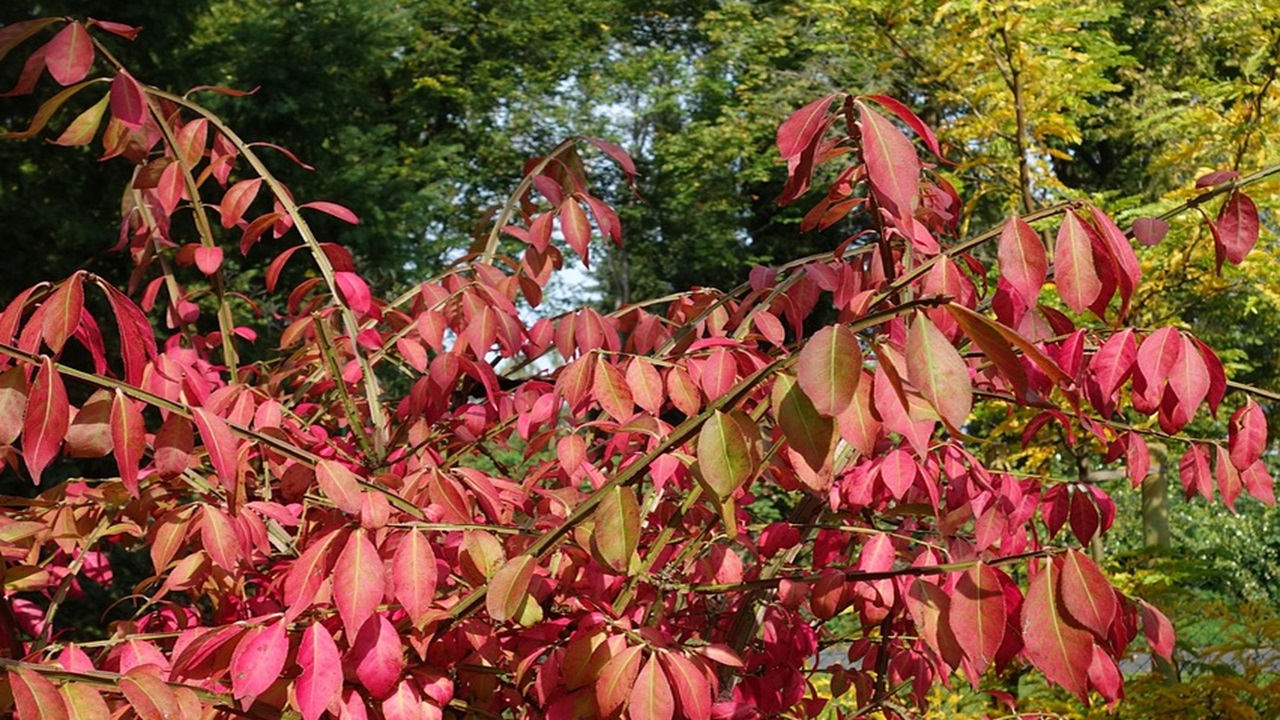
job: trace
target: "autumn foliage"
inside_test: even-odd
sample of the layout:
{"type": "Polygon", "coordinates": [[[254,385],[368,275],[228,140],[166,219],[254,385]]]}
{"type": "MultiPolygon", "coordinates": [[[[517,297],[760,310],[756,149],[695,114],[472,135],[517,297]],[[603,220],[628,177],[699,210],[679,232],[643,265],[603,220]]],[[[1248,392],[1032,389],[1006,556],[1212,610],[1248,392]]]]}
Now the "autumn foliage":
{"type": "MultiPolygon", "coordinates": [[[[1173,629],[1157,608],[1114,589],[1087,549],[1113,523],[1115,507],[1086,469],[1119,460],[1136,487],[1148,475],[1150,437],[1185,448],[1180,467],[1186,490],[1233,506],[1243,492],[1274,503],[1262,410],[1248,399],[1218,441],[1178,436],[1204,407],[1216,414],[1230,385],[1214,351],[1179,329],[1135,330],[1124,323],[1142,272],[1130,238],[1152,245],[1168,230],[1163,218],[1142,219],[1127,231],[1091,204],[1059,204],[966,238],[957,229],[963,201],[933,168],[947,161],[931,129],[891,97],[830,95],[783,122],[776,142],[790,173],[782,201],[799,201],[819,177],[828,188],[804,218],[803,231],[854,221],[860,229],[827,254],[752,272],[750,282],[730,291],[701,290],[604,313],[588,307],[551,318],[535,312],[566,247],[586,262],[593,242],[622,242],[619,216],[591,190],[580,149],[604,155],[630,180],[637,170],[620,147],[587,137],[567,141],[527,166],[525,177],[462,262],[395,298],[376,298],[343,246],[317,238],[307,220],[320,213],[357,223],[354,212],[329,201],[298,202],[265,162],[295,159],[280,147],[245,141],[194,100],[148,86],[115,63],[107,47],[137,30],[108,22],[50,18],[0,28],[0,56],[32,46],[16,92],[37,92],[45,71],[59,87],[16,138],[36,138],[72,98],[93,101],[54,137],[61,146],[94,146],[131,168],[117,246],[134,260],[133,280],[122,289],[85,272],[25,289],[0,314],[0,463],[35,488],[32,500],[8,499],[0,529],[6,593],[0,621],[6,678],[0,698],[23,718],[205,718],[626,717],[641,720],[816,716],[825,707],[810,678],[822,672],[865,713],[899,717],[938,684],[982,683],[986,673],[1028,664],[1082,701],[1121,699],[1120,661],[1142,633],[1151,653],[1170,657],[1173,629]],[[83,582],[108,581],[107,546],[148,553],[151,576],[135,587],[111,587],[133,617],[111,624],[108,639],[84,641],[59,622],[58,608],[83,582]],[[980,447],[994,419],[1017,417],[1024,443],[1059,442],[1080,472],[1072,481],[1028,476],[980,447]],[[228,256],[267,266],[260,294],[280,313],[278,347],[262,347],[245,297],[231,291],[228,256]],[[111,458],[112,473],[50,482],[62,458],[111,458]]],[[[1206,214],[1222,262],[1242,263],[1259,234],[1247,176],[1216,173],[1187,207],[1206,214]]]]}

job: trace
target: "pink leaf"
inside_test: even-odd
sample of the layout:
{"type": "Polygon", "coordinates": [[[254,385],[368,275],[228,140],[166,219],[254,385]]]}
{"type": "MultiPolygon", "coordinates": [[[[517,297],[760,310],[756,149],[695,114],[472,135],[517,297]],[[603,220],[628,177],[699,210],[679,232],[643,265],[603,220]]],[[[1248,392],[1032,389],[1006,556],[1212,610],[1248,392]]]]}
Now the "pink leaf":
{"type": "Polygon", "coordinates": [[[234,695],[238,699],[247,698],[251,700],[264,692],[279,679],[289,653],[289,645],[285,620],[279,620],[257,633],[248,633],[240,641],[233,655],[231,666],[231,679],[234,695]]]}
{"type": "Polygon", "coordinates": [[[1225,183],[1240,177],[1239,171],[1213,171],[1198,178],[1195,183],[1195,188],[1200,188],[1211,187],[1225,183]]]}
{"type": "Polygon", "coordinates": [[[675,697],[670,684],[660,665],[657,655],[651,655],[638,674],[631,692],[628,705],[628,716],[633,720],[673,720],[675,713],[675,697]]]}
{"type": "Polygon", "coordinates": [[[23,458],[35,484],[40,484],[41,475],[57,455],[68,430],[70,418],[70,408],[62,378],[48,357],[42,356],[40,367],[31,385],[23,429],[23,458]]]}
{"type": "Polygon", "coordinates": [[[420,630],[424,627],[434,600],[438,579],[438,572],[435,556],[425,533],[417,530],[409,530],[404,533],[394,555],[392,566],[392,580],[395,596],[405,610],[414,626],[420,630]]]}
{"type": "Polygon", "coordinates": [[[330,632],[318,622],[308,626],[303,635],[297,657],[298,664],[303,669],[295,684],[295,695],[298,708],[305,720],[317,720],[342,688],[343,676],[339,652],[330,632]]]}
{"type": "Polygon", "coordinates": [[[138,497],[138,479],[139,467],[146,447],[145,428],[142,412],[137,402],[126,398],[120,390],[116,389],[113,396],[109,421],[112,443],[120,476],[124,485],[134,497],[138,497]]]}
{"type": "Polygon", "coordinates": [[[877,94],[862,96],[875,102],[891,112],[921,137],[925,144],[936,157],[946,162],[942,155],[939,143],[932,129],[910,110],[906,105],[891,97],[877,94]]]}
{"type": "Polygon", "coordinates": [[[46,47],[46,65],[51,76],[62,86],[68,86],[79,82],[85,78],[91,68],[95,54],[91,39],[86,29],[78,22],[71,22],[51,39],[46,47]]]}
{"type": "Polygon", "coordinates": [[[826,126],[826,114],[835,95],[829,95],[807,105],[793,113],[779,128],[777,132],[776,143],[783,159],[788,160],[801,154],[813,144],[826,126]]]}
{"type": "Polygon", "coordinates": [[[315,201],[300,205],[299,208],[308,208],[317,210],[323,212],[353,225],[359,224],[359,219],[353,211],[339,204],[325,201],[315,201]]]}
{"type": "Polygon", "coordinates": [[[862,372],[862,353],[857,337],[844,325],[832,325],[819,330],[802,348],[797,363],[797,379],[801,388],[819,413],[829,418],[839,415],[852,403],[862,372]]]}
{"type": "Polygon", "coordinates": [[[1088,668],[1091,661],[1093,641],[1088,631],[1067,619],[1059,594],[1061,563],[1054,558],[1043,563],[1042,569],[1031,577],[1023,608],[1023,636],[1026,656],[1050,680],[1060,685],[1083,702],[1088,699],[1088,668]]]}
{"type": "Polygon", "coordinates": [[[195,263],[200,272],[207,276],[211,276],[219,270],[223,260],[223,251],[221,247],[210,247],[200,246],[193,251],[195,263]]]}
{"type": "Polygon", "coordinates": [[[1043,242],[1040,237],[1029,225],[1019,218],[1011,217],[1006,223],[1000,235],[997,250],[1001,276],[1028,304],[1035,305],[1047,277],[1048,261],[1043,242]]]}
{"type": "Polygon", "coordinates": [[[1086,556],[1074,549],[1068,549],[1063,562],[1060,588],[1063,605],[1069,616],[1091,631],[1100,639],[1106,638],[1118,610],[1115,592],[1099,568],[1086,556]]]}
{"type": "Polygon", "coordinates": [[[359,316],[365,316],[372,307],[372,298],[370,290],[364,280],[354,273],[338,271],[334,273],[337,287],[343,301],[359,316]]]}
{"type": "Polygon", "coordinates": [[[1132,224],[1132,232],[1136,240],[1143,245],[1149,247],[1158,244],[1166,235],[1169,229],[1169,225],[1165,220],[1158,218],[1139,218],[1132,224]]]}
{"type": "Polygon", "coordinates": [[[226,421],[202,408],[192,408],[193,419],[212,464],[224,487],[233,488],[236,482],[238,466],[238,448],[237,443],[226,421]]]}
{"type": "Polygon", "coordinates": [[[383,614],[374,614],[367,619],[354,639],[349,655],[355,661],[355,675],[375,698],[384,698],[395,689],[404,666],[404,650],[402,641],[392,624],[383,614]]]}
{"type": "Polygon", "coordinates": [[[361,528],[351,533],[343,550],[336,561],[333,574],[333,595],[348,638],[354,638],[357,632],[373,614],[383,595],[384,589],[383,564],[375,546],[369,539],[365,530],[361,528]]]}
{"type": "Polygon", "coordinates": [[[1154,652],[1166,660],[1171,661],[1175,642],[1175,636],[1173,626],[1165,615],[1159,610],[1145,601],[1140,601],[1142,609],[1142,621],[1144,634],[1154,652]]]}
{"type": "Polygon", "coordinates": [[[73,335],[81,324],[84,305],[83,274],[77,272],[61,285],[48,299],[43,306],[41,333],[44,341],[55,354],[61,351],[67,339],[73,335]]]}
{"type": "Polygon", "coordinates": [[[1265,414],[1250,396],[1244,405],[1233,414],[1229,428],[1229,437],[1230,459],[1237,469],[1243,470],[1254,464],[1261,456],[1266,447],[1267,437],[1267,428],[1265,414]]]}
{"type": "Polygon", "coordinates": [[[1003,642],[1007,623],[1005,598],[999,576],[1000,571],[985,564],[978,564],[961,575],[951,596],[949,621],[952,632],[961,649],[972,664],[976,674],[986,673],[1003,642]]]}
{"type": "Polygon", "coordinates": [[[906,363],[909,379],[936,410],[945,423],[952,429],[959,429],[968,418],[972,405],[972,388],[968,369],[962,357],[946,337],[922,312],[916,317],[907,337],[907,350],[906,363]]]}
{"type": "Polygon", "coordinates": [[[892,214],[905,217],[913,214],[913,200],[917,196],[921,166],[913,145],[901,131],[888,120],[859,102],[863,154],[872,189],[881,205],[892,214]]]}
{"type": "Polygon", "coordinates": [[[1082,313],[1092,305],[1102,292],[1102,284],[1093,260],[1092,243],[1084,225],[1074,211],[1068,211],[1059,230],[1055,252],[1055,265],[1054,278],[1060,297],[1073,312],[1082,313]]]}
{"type": "Polygon", "coordinates": [[[322,493],[342,511],[351,514],[358,514],[361,509],[363,492],[355,475],[344,465],[332,460],[322,460],[317,463],[315,474],[322,493]]]}
{"type": "Polygon", "coordinates": [[[256,197],[263,181],[261,178],[252,178],[240,181],[228,188],[223,197],[220,208],[221,216],[221,223],[224,228],[231,228],[240,222],[248,208],[256,197]]]}
{"type": "Polygon", "coordinates": [[[704,672],[691,660],[679,653],[663,653],[659,656],[684,717],[690,720],[710,720],[712,699],[710,686],[704,672]]]}
{"type": "Polygon", "coordinates": [[[1239,265],[1244,261],[1258,240],[1259,234],[1259,221],[1257,208],[1249,197],[1240,192],[1234,192],[1220,210],[1217,220],[1218,235],[1225,258],[1234,265],[1239,265]]]}

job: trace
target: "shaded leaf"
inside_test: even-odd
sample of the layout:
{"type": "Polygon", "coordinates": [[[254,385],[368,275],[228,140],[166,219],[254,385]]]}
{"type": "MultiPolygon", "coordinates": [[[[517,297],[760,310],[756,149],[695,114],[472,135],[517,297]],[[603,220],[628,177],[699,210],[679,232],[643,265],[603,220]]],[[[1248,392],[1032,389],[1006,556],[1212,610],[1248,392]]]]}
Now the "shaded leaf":
{"type": "Polygon", "coordinates": [[[486,608],[491,618],[496,622],[505,622],[517,616],[523,604],[529,599],[528,592],[537,564],[536,558],[529,555],[519,555],[507,562],[490,579],[486,593],[486,608]]]}
{"type": "Polygon", "coordinates": [[[91,39],[85,27],[80,22],[70,22],[45,45],[46,66],[51,76],[63,87],[79,82],[85,78],[91,68],[95,54],[91,39]]]}
{"type": "Polygon", "coordinates": [[[608,491],[594,513],[595,525],[591,540],[593,548],[605,565],[620,574],[627,574],[633,557],[638,549],[641,520],[640,509],[633,490],[629,487],[615,487],[608,491]]]}
{"type": "Polygon", "coordinates": [[[799,155],[812,146],[827,125],[826,114],[835,95],[829,95],[807,105],[796,111],[779,127],[776,137],[776,144],[783,159],[788,160],[799,155]]]}

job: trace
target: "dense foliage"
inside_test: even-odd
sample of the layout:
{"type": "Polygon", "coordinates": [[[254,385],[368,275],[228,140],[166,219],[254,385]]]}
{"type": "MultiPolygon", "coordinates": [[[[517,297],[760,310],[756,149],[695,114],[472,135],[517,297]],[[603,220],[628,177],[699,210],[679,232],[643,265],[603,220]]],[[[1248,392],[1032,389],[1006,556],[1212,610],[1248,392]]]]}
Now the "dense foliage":
{"type": "Polygon", "coordinates": [[[0,28],[0,53],[25,52],[20,95],[57,85],[16,138],[36,138],[54,121],[54,144],[94,148],[131,170],[117,246],[132,260],[130,282],[118,286],[86,271],[24,289],[0,315],[0,459],[27,482],[32,498],[9,498],[0,530],[7,596],[0,615],[8,693],[21,718],[106,717],[122,707],[145,719],[218,715],[431,718],[448,715],[667,718],[814,716],[825,707],[813,676],[854,700],[852,715],[906,716],[938,685],[964,680],[1006,701],[990,673],[1032,668],[1082,701],[1122,698],[1121,661],[1141,631],[1152,654],[1172,657],[1171,625],[1152,603],[1114,587],[1089,551],[1116,514],[1091,467],[1118,460],[1134,487],[1151,482],[1149,442],[1178,460],[1185,489],[1234,507],[1244,493],[1274,504],[1261,406],[1242,396],[1224,438],[1187,434],[1204,406],[1217,414],[1230,387],[1221,361],[1208,345],[1180,329],[1129,324],[1143,271],[1129,239],[1156,246],[1182,213],[1200,212],[1219,266],[1243,264],[1259,238],[1259,212],[1246,190],[1280,170],[1223,170],[1200,177],[1189,200],[1122,230],[1106,212],[1083,200],[1031,207],[984,233],[963,229],[964,198],[947,179],[954,158],[909,107],[886,95],[827,94],[791,114],[773,138],[787,169],[781,204],[804,202],[800,231],[840,231],[833,249],[778,267],[759,266],[733,291],[700,289],[603,313],[589,307],[538,318],[546,285],[571,252],[582,260],[623,239],[623,222],[589,180],[598,157],[611,161],[624,184],[637,180],[633,160],[609,141],[574,137],[525,165],[521,179],[461,261],[396,297],[378,298],[346,248],[314,232],[313,219],[358,223],[352,210],[329,200],[298,201],[268,164],[294,160],[284,147],[245,140],[203,104],[144,83],[111,54],[137,31],[119,23],[48,18],[0,28]],[[87,582],[111,583],[110,551],[146,552],[150,575],[120,594],[107,638],[84,637],[60,622],[59,608],[87,582]],[[1047,473],[1027,473],[984,441],[1002,417],[1020,417],[1022,444],[1053,449],[1047,473]],[[244,321],[258,307],[232,289],[232,270],[260,266],[279,347],[262,347],[244,321]],[[99,473],[54,481],[67,458],[105,458],[99,473]]]}

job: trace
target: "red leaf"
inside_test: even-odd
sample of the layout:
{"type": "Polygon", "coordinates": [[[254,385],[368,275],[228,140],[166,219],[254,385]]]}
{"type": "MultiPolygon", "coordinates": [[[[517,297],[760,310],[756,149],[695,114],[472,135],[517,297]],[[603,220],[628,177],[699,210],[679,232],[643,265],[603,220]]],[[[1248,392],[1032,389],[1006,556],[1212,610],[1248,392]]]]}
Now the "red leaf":
{"type": "Polygon", "coordinates": [[[87,25],[91,27],[99,27],[106,31],[131,41],[133,41],[143,28],[110,21],[105,21],[89,18],[87,25]]]}
{"type": "Polygon", "coordinates": [[[1215,475],[1217,480],[1217,484],[1224,503],[1231,512],[1235,512],[1235,502],[1243,489],[1243,482],[1239,471],[1230,461],[1227,452],[1219,446],[1216,449],[1215,475]]]}
{"type": "Polygon", "coordinates": [[[863,155],[872,189],[881,205],[892,214],[905,217],[913,214],[913,201],[918,192],[921,165],[913,145],[907,137],[888,120],[859,102],[863,155]]]}
{"type": "Polygon", "coordinates": [[[334,273],[336,284],[343,301],[359,316],[365,316],[372,307],[372,298],[370,290],[364,280],[354,273],[339,271],[334,273]]]}
{"type": "Polygon", "coordinates": [[[71,22],[53,37],[45,47],[47,68],[51,76],[62,86],[68,86],[79,82],[85,78],[91,68],[95,54],[91,39],[86,29],[78,22],[71,22]]]}
{"type": "Polygon", "coordinates": [[[77,272],[61,285],[49,298],[43,306],[41,335],[48,347],[56,354],[61,351],[67,339],[73,335],[81,322],[84,304],[83,277],[82,273],[77,272]]]}
{"type": "Polygon", "coordinates": [[[906,367],[909,379],[936,410],[951,430],[959,429],[967,419],[972,407],[972,389],[968,369],[962,357],[946,337],[924,313],[917,315],[907,337],[906,367]]]}
{"type": "Polygon", "coordinates": [[[517,617],[524,603],[529,600],[528,592],[537,564],[536,558],[528,555],[519,555],[506,562],[490,579],[486,593],[486,608],[491,618],[496,622],[502,623],[517,617]]]}
{"type": "Polygon", "coordinates": [[[1216,186],[1230,181],[1240,177],[1239,171],[1213,171],[1198,178],[1195,183],[1195,188],[1202,188],[1216,186]]]}
{"type": "Polygon", "coordinates": [[[1114,259],[1119,273],[1118,281],[1122,302],[1120,313],[1122,317],[1127,314],[1130,300],[1141,279],[1141,267],[1132,247],[1124,234],[1110,217],[1097,208],[1091,205],[1090,210],[1093,219],[1100,232],[1104,245],[1114,259]]]}
{"type": "Polygon", "coordinates": [[[141,85],[126,71],[120,70],[112,82],[110,93],[110,105],[113,116],[128,128],[134,130],[141,128],[146,121],[147,111],[146,95],[141,85]]]}
{"type": "Polygon", "coordinates": [[[152,327],[146,314],[123,293],[106,283],[100,283],[112,308],[113,313],[121,338],[121,352],[123,356],[126,382],[135,386],[141,385],[147,359],[157,356],[157,347],[152,327]]]}
{"type": "Polygon", "coordinates": [[[337,218],[343,221],[354,225],[359,224],[359,219],[353,211],[339,204],[325,201],[315,201],[300,205],[299,208],[306,208],[315,209],[337,218]]]}
{"type": "Polygon", "coordinates": [[[230,228],[236,225],[243,217],[245,213],[256,197],[263,181],[261,178],[253,178],[240,181],[228,188],[223,197],[220,208],[221,216],[221,223],[224,228],[230,228]]]}
{"type": "Polygon", "coordinates": [[[63,697],[52,682],[36,672],[18,668],[9,671],[8,675],[10,691],[20,717],[24,720],[30,719],[47,720],[69,720],[68,709],[63,697]]]}
{"type": "Polygon", "coordinates": [[[658,415],[661,411],[665,396],[661,376],[651,362],[643,358],[638,357],[632,359],[627,368],[626,379],[635,403],[648,413],[658,415]]]}
{"type": "Polygon", "coordinates": [[[589,265],[589,248],[591,236],[591,228],[587,216],[575,198],[570,198],[560,208],[560,220],[561,230],[567,243],[582,259],[585,265],[589,265]]]}
{"type": "Polygon", "coordinates": [[[1101,571],[1092,561],[1077,550],[1068,549],[1063,562],[1060,588],[1063,604],[1067,613],[1081,625],[1092,631],[1100,639],[1106,639],[1118,609],[1115,592],[1101,571]]]}
{"type": "Polygon", "coordinates": [[[1054,279],[1060,296],[1065,304],[1074,312],[1082,313],[1092,305],[1102,292],[1102,284],[1094,263],[1091,239],[1084,225],[1074,211],[1068,211],[1058,233],[1055,255],[1054,279]]]}
{"type": "Polygon", "coordinates": [[[1035,305],[1047,277],[1048,261],[1043,242],[1040,237],[1026,222],[1016,217],[1010,217],[1000,235],[998,245],[998,258],[1001,276],[1028,304],[1035,305]]]}
{"type": "Polygon", "coordinates": [[[796,366],[799,385],[812,402],[818,412],[830,418],[839,415],[851,404],[862,373],[862,352],[857,338],[848,327],[841,325],[832,325],[819,330],[802,348],[796,366]]]}
{"type": "Polygon", "coordinates": [[[374,614],[364,624],[355,638],[349,654],[354,661],[356,676],[375,698],[385,698],[395,689],[404,666],[404,645],[391,622],[382,614],[374,614]]]}
{"type": "Polygon", "coordinates": [[[835,95],[829,95],[807,105],[793,113],[777,130],[776,143],[783,159],[788,160],[801,154],[815,142],[827,125],[826,114],[835,95]]]}
{"type": "Polygon", "coordinates": [[[305,720],[317,720],[324,712],[330,702],[342,689],[343,675],[339,651],[330,633],[324,626],[317,622],[309,625],[303,635],[296,659],[302,671],[295,683],[295,697],[298,708],[305,720]]]}
{"type": "Polygon", "coordinates": [[[712,699],[710,686],[704,673],[694,662],[678,652],[661,653],[660,658],[684,717],[690,720],[710,720],[712,699]]]}
{"type": "Polygon", "coordinates": [[[343,550],[335,563],[333,575],[333,596],[348,638],[354,638],[357,632],[372,615],[382,598],[384,589],[383,564],[375,546],[369,539],[365,530],[361,528],[351,533],[343,550]]]}
{"type": "Polygon", "coordinates": [[[194,249],[194,260],[196,265],[200,272],[207,276],[211,276],[219,270],[223,260],[223,252],[222,248],[217,246],[211,247],[201,246],[194,249]]]}
{"type": "Polygon", "coordinates": [[[109,421],[112,443],[121,480],[132,496],[138,497],[138,479],[139,467],[146,447],[145,428],[142,412],[137,402],[126,398],[120,389],[116,389],[113,396],[109,421]]]}
{"type": "Polygon", "coordinates": [[[167,480],[179,476],[191,463],[194,444],[194,435],[190,421],[173,412],[164,422],[154,437],[155,455],[155,466],[162,478],[167,480]]]}
{"type": "Polygon", "coordinates": [[[119,682],[119,686],[131,707],[141,720],[169,720],[180,716],[177,699],[172,688],[154,672],[154,666],[142,665],[128,671],[119,682]]]}
{"type": "Polygon", "coordinates": [[[39,485],[41,475],[57,455],[68,430],[70,418],[70,408],[62,379],[49,358],[42,356],[41,365],[31,385],[23,428],[23,458],[35,484],[39,485]]]}
{"type": "Polygon", "coordinates": [[[675,698],[670,684],[660,665],[656,653],[649,658],[640,671],[631,692],[628,707],[628,717],[634,720],[673,720],[675,712],[675,698]]]}
{"type": "Polygon", "coordinates": [[[1175,642],[1175,636],[1173,626],[1165,615],[1159,610],[1145,601],[1140,601],[1142,609],[1142,621],[1144,634],[1154,652],[1165,659],[1171,661],[1175,642]]]}
{"type": "Polygon", "coordinates": [[[215,564],[234,575],[242,559],[242,545],[230,518],[219,508],[209,505],[204,505],[201,524],[201,544],[215,564]]]}
{"type": "Polygon", "coordinates": [[[631,157],[619,146],[604,140],[592,137],[585,137],[587,141],[599,149],[620,166],[629,183],[634,184],[634,179],[637,174],[637,169],[631,157]]]}
{"type": "Polygon", "coordinates": [[[1231,418],[1229,429],[1229,437],[1230,459],[1237,469],[1243,470],[1254,464],[1261,456],[1266,447],[1267,437],[1267,428],[1265,414],[1250,396],[1245,405],[1236,411],[1231,418]]]}
{"type": "Polygon", "coordinates": [[[438,572],[435,556],[425,533],[417,530],[409,530],[403,534],[392,561],[392,582],[395,596],[405,610],[414,626],[420,630],[425,626],[435,595],[438,579],[438,572]]]}
{"type": "Polygon", "coordinates": [[[233,491],[237,481],[238,459],[238,446],[235,438],[226,422],[221,418],[201,408],[192,408],[193,418],[214,469],[224,487],[233,491]]]}
{"type": "Polygon", "coordinates": [[[630,699],[630,694],[638,675],[642,650],[640,646],[628,647],[614,655],[601,669],[595,684],[595,694],[601,718],[617,718],[630,699]]]}
{"type": "Polygon", "coordinates": [[[359,485],[358,478],[344,465],[332,460],[322,460],[317,463],[315,472],[317,481],[323,494],[345,513],[357,514],[361,511],[363,491],[359,485]]]}
{"type": "Polygon", "coordinates": [[[625,376],[603,355],[599,355],[593,381],[592,394],[603,410],[620,423],[629,420],[634,413],[635,404],[625,376]]]}
{"type": "Polygon", "coordinates": [[[1181,460],[1179,466],[1180,478],[1188,499],[1198,491],[1206,500],[1213,501],[1213,479],[1210,472],[1206,450],[1200,445],[1192,443],[1188,448],[1181,460]]]}
{"type": "Polygon", "coordinates": [[[1104,398],[1110,399],[1123,383],[1132,375],[1137,354],[1137,345],[1132,327],[1110,336],[1099,348],[1090,361],[1090,368],[1104,398]]]}
{"type": "Polygon", "coordinates": [[[289,622],[311,607],[324,581],[329,578],[332,556],[330,549],[341,533],[335,530],[310,543],[298,559],[291,563],[285,577],[283,591],[286,609],[285,617],[289,622]]]}
{"type": "Polygon", "coordinates": [[[1264,461],[1258,460],[1247,468],[1241,471],[1241,480],[1246,491],[1266,505],[1273,507],[1276,503],[1273,480],[1264,461]]]}
{"type": "Polygon", "coordinates": [[[875,102],[891,112],[921,137],[927,146],[936,157],[946,162],[942,155],[939,143],[932,129],[917,116],[904,104],[889,96],[875,94],[862,96],[875,102]]]}
{"type": "Polygon", "coordinates": [[[1149,247],[1158,244],[1166,235],[1169,229],[1168,223],[1161,218],[1139,218],[1132,224],[1132,232],[1136,240],[1143,245],[1149,247]]]}
{"type": "Polygon", "coordinates": [[[1207,367],[1196,345],[1185,337],[1175,333],[1172,337],[1180,343],[1180,348],[1173,363],[1169,368],[1168,383],[1177,398],[1181,410],[1177,429],[1189,422],[1210,390],[1210,380],[1207,367]]]}
{"type": "Polygon", "coordinates": [[[1222,245],[1222,251],[1226,259],[1234,265],[1239,265],[1244,261],[1258,240],[1259,234],[1259,220],[1256,206],[1249,197],[1240,192],[1233,192],[1221,209],[1217,218],[1218,238],[1222,245]]]}
{"type": "Polygon", "coordinates": [[[238,699],[247,698],[249,702],[267,690],[279,679],[289,653],[289,642],[286,632],[286,622],[282,619],[256,633],[247,633],[240,641],[233,655],[231,665],[231,679],[234,696],[238,699]]]}
{"type": "Polygon", "coordinates": [[[1007,610],[998,570],[984,564],[978,564],[961,575],[951,596],[949,622],[956,641],[974,668],[975,675],[981,675],[989,668],[1003,642],[1007,624],[1007,610]]]}
{"type": "Polygon", "coordinates": [[[1023,637],[1026,656],[1050,680],[1060,685],[1083,702],[1088,700],[1088,668],[1091,661],[1093,641],[1088,631],[1069,621],[1064,613],[1058,594],[1060,563],[1054,559],[1044,563],[1040,571],[1031,577],[1023,608],[1023,637]]]}

